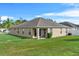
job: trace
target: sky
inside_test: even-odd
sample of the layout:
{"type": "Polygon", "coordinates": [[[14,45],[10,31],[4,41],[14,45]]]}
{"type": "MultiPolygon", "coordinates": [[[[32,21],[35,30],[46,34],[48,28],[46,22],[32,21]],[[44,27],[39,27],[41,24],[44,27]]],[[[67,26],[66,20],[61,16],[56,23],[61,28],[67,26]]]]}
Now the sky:
{"type": "Polygon", "coordinates": [[[20,17],[27,20],[32,20],[33,18],[40,17],[49,18],[55,21],[60,22],[68,21],[76,24],[79,24],[79,4],[77,3],[0,3],[0,12],[1,20],[6,20],[7,17],[8,19],[8,17],[14,20],[16,20],[20,18],[20,17]]]}

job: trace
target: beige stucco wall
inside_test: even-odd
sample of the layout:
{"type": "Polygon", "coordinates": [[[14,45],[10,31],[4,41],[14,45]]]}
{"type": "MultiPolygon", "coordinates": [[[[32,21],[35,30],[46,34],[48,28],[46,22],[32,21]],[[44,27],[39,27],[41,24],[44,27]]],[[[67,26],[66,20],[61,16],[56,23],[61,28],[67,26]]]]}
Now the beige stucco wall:
{"type": "Polygon", "coordinates": [[[57,37],[62,36],[66,36],[67,32],[66,34],[66,28],[61,28],[63,29],[59,28],[52,28],[52,37],[57,37]],[[62,34],[61,32],[62,29],[62,34]]]}
{"type": "MultiPolygon", "coordinates": [[[[33,32],[32,28],[26,28],[24,29],[12,29],[10,30],[10,34],[19,35],[20,36],[31,37],[36,38],[33,36],[33,32]],[[19,30],[19,33],[17,33],[17,30],[19,30]],[[24,33],[21,32],[24,31],[24,33]],[[31,34],[28,33],[31,32],[31,34]]],[[[66,36],[67,32],[66,34],[66,28],[62,28],[62,33],[59,32],[61,32],[61,28],[48,28],[51,29],[46,32],[51,32],[52,33],[52,37],[53,37],[66,36]]]]}
{"type": "Polygon", "coordinates": [[[20,36],[31,37],[33,33],[32,34],[32,29],[30,28],[27,28],[23,29],[18,29],[14,30],[16,29],[11,29],[10,32],[10,34],[19,35],[20,36]],[[20,33],[17,32],[18,30],[19,32],[20,33]],[[30,31],[31,34],[29,34],[30,31]],[[23,32],[24,30],[24,34],[23,32]]]}

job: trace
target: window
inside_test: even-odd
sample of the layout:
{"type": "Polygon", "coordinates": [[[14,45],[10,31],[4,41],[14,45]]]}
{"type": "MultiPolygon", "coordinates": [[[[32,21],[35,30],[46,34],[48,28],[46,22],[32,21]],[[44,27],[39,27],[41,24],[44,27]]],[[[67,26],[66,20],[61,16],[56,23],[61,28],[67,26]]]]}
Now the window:
{"type": "Polygon", "coordinates": [[[24,31],[22,31],[22,34],[24,34],[24,31]]]}
{"type": "Polygon", "coordinates": [[[16,28],[13,29],[16,30],[16,28]]]}
{"type": "Polygon", "coordinates": [[[60,34],[62,34],[62,27],[60,30],[60,34]]]}
{"type": "Polygon", "coordinates": [[[67,27],[66,29],[66,34],[67,32],[67,27]]]}
{"type": "Polygon", "coordinates": [[[29,30],[28,34],[31,35],[31,30],[29,30]]]}
{"type": "Polygon", "coordinates": [[[33,29],[34,35],[35,37],[37,35],[36,30],[37,29],[33,29]]]}
{"type": "Polygon", "coordinates": [[[17,33],[19,34],[19,29],[17,29],[17,33]]]}
{"type": "Polygon", "coordinates": [[[29,31],[29,35],[31,35],[31,31],[29,31]]]}
{"type": "Polygon", "coordinates": [[[22,29],[22,34],[24,34],[24,29],[22,29]]]}

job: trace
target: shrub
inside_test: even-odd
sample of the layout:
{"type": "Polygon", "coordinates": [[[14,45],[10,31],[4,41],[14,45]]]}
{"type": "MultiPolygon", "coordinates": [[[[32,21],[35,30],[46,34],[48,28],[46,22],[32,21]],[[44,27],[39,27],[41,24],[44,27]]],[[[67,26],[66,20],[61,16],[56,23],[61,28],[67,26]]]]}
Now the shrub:
{"type": "Polygon", "coordinates": [[[68,33],[69,36],[73,34],[72,33],[68,33]]]}
{"type": "Polygon", "coordinates": [[[47,38],[51,38],[52,37],[52,33],[47,33],[47,38]]]}

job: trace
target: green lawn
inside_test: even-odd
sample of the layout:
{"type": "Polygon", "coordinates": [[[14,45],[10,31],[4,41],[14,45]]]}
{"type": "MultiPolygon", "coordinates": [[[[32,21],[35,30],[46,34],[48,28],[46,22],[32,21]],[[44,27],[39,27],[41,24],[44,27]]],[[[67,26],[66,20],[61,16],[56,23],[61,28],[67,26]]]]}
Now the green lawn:
{"type": "Polygon", "coordinates": [[[47,39],[40,40],[32,39],[23,39],[19,37],[17,37],[10,35],[4,34],[0,34],[0,55],[5,56],[9,55],[9,56],[13,55],[14,56],[78,56],[79,54],[79,36],[69,36],[57,38],[47,39]]]}

